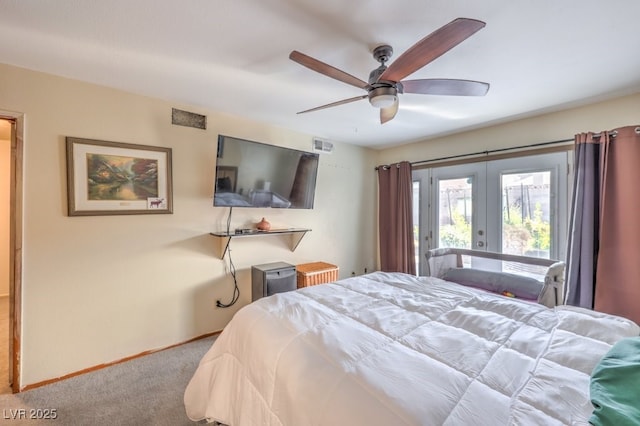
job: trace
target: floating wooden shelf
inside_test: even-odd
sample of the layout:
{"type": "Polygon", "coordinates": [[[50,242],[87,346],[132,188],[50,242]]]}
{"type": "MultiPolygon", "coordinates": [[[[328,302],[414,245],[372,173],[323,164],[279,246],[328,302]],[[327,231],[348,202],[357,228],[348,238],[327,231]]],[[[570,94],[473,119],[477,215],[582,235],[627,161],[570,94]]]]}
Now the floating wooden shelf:
{"type": "Polygon", "coordinates": [[[291,251],[295,251],[303,237],[312,229],[296,228],[287,228],[285,229],[275,229],[268,231],[256,231],[248,233],[222,232],[212,232],[211,234],[219,240],[219,251],[218,256],[221,260],[226,254],[230,241],[235,238],[256,237],[279,235],[288,235],[290,238],[290,245],[291,251]]]}

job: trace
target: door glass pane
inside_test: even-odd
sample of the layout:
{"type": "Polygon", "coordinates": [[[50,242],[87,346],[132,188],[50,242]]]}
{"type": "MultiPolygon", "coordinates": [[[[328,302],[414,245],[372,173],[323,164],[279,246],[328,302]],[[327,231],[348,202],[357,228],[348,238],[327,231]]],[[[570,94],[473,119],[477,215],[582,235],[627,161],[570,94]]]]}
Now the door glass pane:
{"type": "Polygon", "coordinates": [[[472,195],[473,179],[470,177],[450,179],[442,179],[438,181],[438,190],[439,198],[438,210],[439,214],[438,231],[439,242],[438,247],[450,247],[471,249],[472,245],[472,195]]]}
{"type": "Polygon", "coordinates": [[[551,230],[550,216],[551,196],[550,184],[551,176],[551,171],[503,174],[501,177],[502,195],[502,252],[512,254],[546,258],[550,258],[551,230]]]}

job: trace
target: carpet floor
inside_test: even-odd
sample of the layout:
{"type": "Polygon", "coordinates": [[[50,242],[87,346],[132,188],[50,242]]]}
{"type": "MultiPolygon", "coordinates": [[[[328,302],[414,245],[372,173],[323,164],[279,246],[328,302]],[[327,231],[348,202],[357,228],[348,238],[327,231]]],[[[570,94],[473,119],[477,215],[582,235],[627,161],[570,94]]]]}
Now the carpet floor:
{"type": "Polygon", "coordinates": [[[200,360],[215,340],[214,336],[175,347],[27,391],[10,395],[0,395],[0,424],[16,425],[47,425],[82,426],[86,425],[107,426],[168,426],[195,425],[186,417],[183,400],[184,391],[200,360]],[[56,419],[34,419],[29,417],[53,416],[54,412],[56,419]]]}

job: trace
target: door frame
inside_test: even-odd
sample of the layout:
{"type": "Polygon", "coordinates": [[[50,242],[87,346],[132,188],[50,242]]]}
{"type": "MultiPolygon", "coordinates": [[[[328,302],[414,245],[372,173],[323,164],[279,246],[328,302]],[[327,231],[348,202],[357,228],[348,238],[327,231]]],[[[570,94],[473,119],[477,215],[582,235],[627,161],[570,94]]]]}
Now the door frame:
{"type": "Polygon", "coordinates": [[[10,174],[10,239],[9,260],[10,264],[9,291],[9,346],[10,350],[9,363],[9,378],[13,393],[20,393],[20,365],[22,317],[22,277],[23,209],[24,131],[24,114],[0,110],[0,118],[12,122],[11,143],[10,174]]]}
{"type": "MultiPolygon", "coordinates": [[[[482,172],[477,170],[476,162],[467,162],[446,166],[447,170],[442,169],[434,174],[434,170],[437,166],[430,168],[425,167],[413,170],[412,175],[413,184],[418,183],[419,187],[419,203],[413,207],[417,210],[418,223],[418,255],[417,274],[422,275],[427,275],[426,262],[426,253],[431,249],[436,247],[439,240],[438,226],[439,216],[437,209],[439,192],[437,186],[440,180],[472,177],[473,181],[472,194],[472,210],[477,211],[479,198],[486,198],[485,190],[478,185],[479,180],[486,180],[486,171],[482,172]]],[[[476,235],[480,225],[484,231],[486,227],[486,215],[476,213],[472,218],[472,243],[472,249],[484,249],[476,248],[478,241],[484,241],[487,237],[476,235]]]]}
{"type": "MultiPolygon", "coordinates": [[[[550,187],[551,201],[555,208],[550,210],[551,234],[556,236],[551,242],[551,248],[549,253],[550,259],[565,259],[566,255],[565,251],[566,241],[568,234],[568,203],[561,203],[560,200],[569,200],[569,189],[570,182],[568,170],[570,154],[561,151],[536,155],[532,160],[530,156],[525,156],[491,161],[487,162],[487,179],[496,182],[501,182],[501,175],[513,172],[521,173],[549,171],[551,176],[550,187]],[[548,158],[557,157],[555,165],[553,160],[547,165],[538,164],[542,157],[548,158]],[[509,167],[500,166],[509,160],[509,167]],[[561,162],[559,156],[564,156],[561,162]]],[[[488,246],[493,247],[490,251],[502,251],[502,234],[499,223],[487,221],[487,237],[499,239],[488,241],[488,246]]],[[[495,198],[487,200],[489,205],[502,206],[501,196],[494,192],[495,198]]]]}
{"type": "MultiPolygon", "coordinates": [[[[494,180],[499,178],[502,172],[513,170],[552,171],[553,178],[551,184],[555,195],[554,199],[557,209],[551,212],[552,231],[557,237],[550,254],[552,258],[564,259],[566,255],[566,236],[568,232],[568,205],[561,204],[560,199],[568,199],[568,194],[572,194],[572,157],[569,153],[572,147],[567,146],[551,149],[529,150],[515,154],[504,154],[463,161],[454,161],[435,163],[427,167],[414,168],[412,176],[414,182],[420,182],[419,224],[419,272],[423,274],[425,252],[437,245],[438,212],[433,209],[438,203],[438,191],[435,187],[440,179],[447,179],[470,176],[474,177],[474,182],[484,179],[487,184],[490,177],[494,180]],[[543,156],[553,156],[560,154],[565,158],[553,166],[537,166],[537,160],[543,156]],[[495,166],[506,161],[512,162],[515,167],[496,168],[495,166]],[[529,157],[537,157],[532,165],[527,163],[522,165],[517,163],[526,162],[529,157]],[[428,222],[428,229],[423,228],[428,222]]],[[[478,198],[484,198],[487,204],[492,203],[498,206],[501,202],[494,192],[490,201],[488,187],[474,185],[472,197],[473,209],[481,213],[481,217],[472,217],[472,250],[501,251],[501,237],[496,223],[488,220],[487,212],[483,215],[477,207],[478,198]],[[484,226],[483,235],[477,235],[478,225],[484,226]],[[479,242],[483,242],[482,247],[477,246],[479,242]]]]}
{"type": "Polygon", "coordinates": [[[432,188],[430,204],[432,215],[430,224],[433,234],[431,244],[435,247],[440,240],[439,227],[439,220],[440,212],[438,208],[439,204],[439,183],[443,180],[472,178],[472,192],[471,203],[472,207],[471,226],[471,249],[485,251],[487,250],[487,220],[486,209],[479,209],[480,203],[486,203],[487,195],[486,179],[487,179],[486,163],[482,162],[476,162],[444,167],[435,167],[431,169],[430,174],[431,184],[432,188]]]}

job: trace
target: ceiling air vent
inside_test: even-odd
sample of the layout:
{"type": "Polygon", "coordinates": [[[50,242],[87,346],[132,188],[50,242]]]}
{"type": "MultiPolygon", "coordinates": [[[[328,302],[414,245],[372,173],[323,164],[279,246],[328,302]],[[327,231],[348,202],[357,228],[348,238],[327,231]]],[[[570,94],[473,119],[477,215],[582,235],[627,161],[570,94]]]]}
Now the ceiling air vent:
{"type": "Polygon", "coordinates": [[[332,143],[328,141],[317,138],[314,138],[313,141],[312,145],[313,151],[324,153],[332,153],[334,148],[333,143],[332,143]]]}

